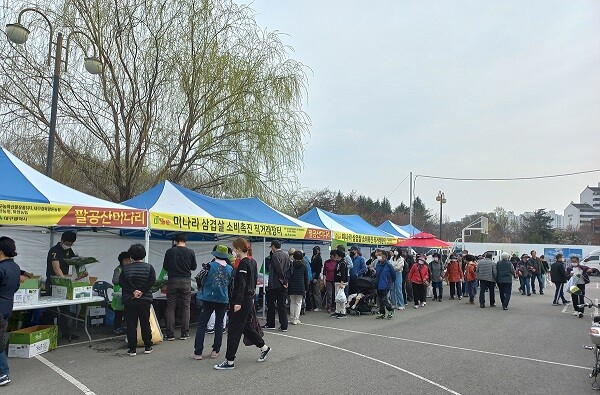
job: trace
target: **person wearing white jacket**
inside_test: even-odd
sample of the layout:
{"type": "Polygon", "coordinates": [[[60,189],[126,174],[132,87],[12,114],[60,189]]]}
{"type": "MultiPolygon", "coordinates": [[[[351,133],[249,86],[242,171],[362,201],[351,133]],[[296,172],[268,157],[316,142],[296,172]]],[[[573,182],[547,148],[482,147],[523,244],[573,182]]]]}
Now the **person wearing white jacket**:
{"type": "Polygon", "coordinates": [[[391,291],[391,305],[400,310],[405,310],[405,302],[403,294],[402,289],[403,280],[402,275],[405,262],[404,263],[404,258],[400,255],[398,250],[393,250],[392,255],[390,262],[395,271],[396,275],[396,279],[394,283],[393,287],[391,291]]]}

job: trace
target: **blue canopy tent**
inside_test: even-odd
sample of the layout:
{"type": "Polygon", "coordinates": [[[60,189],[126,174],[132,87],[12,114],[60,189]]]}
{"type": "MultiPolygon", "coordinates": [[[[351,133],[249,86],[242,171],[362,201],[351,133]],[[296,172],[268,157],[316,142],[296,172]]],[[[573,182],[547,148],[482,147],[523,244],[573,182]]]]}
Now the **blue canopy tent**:
{"type": "Polygon", "coordinates": [[[388,220],[387,220],[378,227],[380,229],[388,233],[396,236],[402,238],[408,238],[416,234],[421,233],[421,231],[416,228],[412,225],[403,225],[405,226],[398,225],[388,220]]]}
{"type": "Polygon", "coordinates": [[[397,241],[397,236],[394,236],[370,224],[358,215],[344,215],[332,213],[318,208],[314,208],[299,217],[300,220],[305,221],[316,226],[331,230],[334,234],[334,239],[344,241],[351,244],[374,245],[394,245],[397,241]]]}

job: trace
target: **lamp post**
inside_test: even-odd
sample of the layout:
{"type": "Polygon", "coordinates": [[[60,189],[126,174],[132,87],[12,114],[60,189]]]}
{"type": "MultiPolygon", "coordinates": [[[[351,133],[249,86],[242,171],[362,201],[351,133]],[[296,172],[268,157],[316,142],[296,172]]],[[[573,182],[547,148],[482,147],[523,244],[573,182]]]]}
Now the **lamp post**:
{"type": "Polygon", "coordinates": [[[439,239],[442,240],[442,228],[443,210],[443,206],[447,201],[443,192],[439,191],[438,195],[436,198],[437,201],[440,202],[440,212],[439,231],[439,239]]]}
{"type": "MultiPolygon", "coordinates": [[[[48,148],[46,166],[46,175],[51,178],[54,152],[54,142],[56,130],[58,100],[60,84],[61,70],[63,47],[63,34],[59,31],[56,35],[54,62],[54,69],[52,87],[52,96],[49,133],[48,148]]],[[[54,35],[54,28],[48,17],[44,13],[37,9],[33,8],[26,8],[19,12],[17,23],[9,24],[6,25],[6,34],[9,40],[18,45],[24,44],[27,40],[30,32],[26,27],[21,24],[21,18],[24,13],[29,11],[34,12],[42,16],[49,26],[50,34],[48,48],[47,63],[49,67],[52,60],[52,50],[54,35]]],[[[68,63],[68,59],[70,43],[70,38],[75,34],[81,34],[87,38],[92,43],[93,49],[93,57],[84,57],[84,68],[91,74],[100,74],[103,69],[103,64],[97,56],[94,42],[86,33],[79,31],[73,31],[67,35],[66,44],[66,52],[64,62],[66,71],[68,63]]]]}

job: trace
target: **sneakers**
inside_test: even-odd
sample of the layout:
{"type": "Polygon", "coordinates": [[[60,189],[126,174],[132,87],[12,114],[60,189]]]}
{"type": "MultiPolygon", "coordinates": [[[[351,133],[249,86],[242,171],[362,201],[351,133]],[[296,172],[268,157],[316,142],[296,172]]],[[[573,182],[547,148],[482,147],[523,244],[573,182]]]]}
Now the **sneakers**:
{"type": "Polygon", "coordinates": [[[393,311],[389,311],[391,312],[388,312],[387,317],[389,319],[393,318],[394,314],[393,311]]]}
{"type": "Polygon", "coordinates": [[[417,309],[419,308],[419,305],[414,305],[414,308],[417,309]]]}
{"type": "Polygon", "coordinates": [[[405,307],[404,306],[400,306],[399,308],[398,306],[398,310],[405,310],[405,307]]]}
{"type": "Polygon", "coordinates": [[[338,314],[337,319],[343,319],[347,318],[347,315],[345,314],[340,314],[342,313],[338,314]]]}
{"type": "Polygon", "coordinates": [[[144,354],[149,354],[153,352],[153,347],[151,346],[149,347],[145,347],[144,354]]]}
{"type": "Polygon", "coordinates": [[[210,355],[211,360],[212,359],[214,359],[218,358],[219,353],[213,350],[210,355]]]}
{"type": "Polygon", "coordinates": [[[584,314],[585,313],[580,312],[578,316],[579,318],[583,318],[584,314]]]}
{"type": "Polygon", "coordinates": [[[458,299],[461,300],[462,300],[462,296],[459,296],[458,299]]]}
{"type": "Polygon", "coordinates": [[[340,314],[336,312],[335,312],[331,314],[330,313],[330,317],[336,317],[340,314]]]}
{"type": "Polygon", "coordinates": [[[216,365],[214,365],[214,369],[219,370],[233,370],[234,368],[234,363],[232,362],[225,361],[220,364],[216,365]]]}
{"type": "Polygon", "coordinates": [[[185,332],[181,334],[180,339],[181,340],[186,340],[190,338],[190,337],[189,333],[185,332]]]}
{"type": "Polygon", "coordinates": [[[507,307],[503,307],[503,310],[507,310],[507,307]]]}
{"type": "Polygon", "coordinates": [[[426,306],[426,302],[422,302],[421,305],[421,307],[425,307],[426,306]]]}
{"type": "Polygon", "coordinates": [[[544,295],[544,292],[542,291],[540,291],[540,295],[544,295]]]}
{"type": "Polygon", "coordinates": [[[377,319],[383,319],[385,318],[385,314],[381,314],[381,313],[377,315],[376,318],[377,319]]]}
{"type": "Polygon", "coordinates": [[[258,358],[257,362],[264,362],[268,354],[271,350],[271,349],[269,346],[265,351],[261,351],[260,357],[258,358]]]}
{"type": "Polygon", "coordinates": [[[191,359],[198,360],[202,360],[202,355],[197,355],[194,353],[193,352],[190,356],[191,359]]]}
{"type": "Polygon", "coordinates": [[[0,386],[6,385],[10,383],[11,381],[8,375],[2,375],[0,378],[0,386]]]}
{"type": "Polygon", "coordinates": [[[573,316],[578,316],[580,313],[579,312],[575,312],[574,311],[573,316]]]}
{"type": "Polygon", "coordinates": [[[441,296],[437,299],[439,301],[437,302],[442,302],[443,298],[441,296]]]}
{"type": "Polygon", "coordinates": [[[276,328],[274,326],[272,327],[265,325],[261,327],[263,328],[261,329],[266,330],[275,330],[276,328]]]}
{"type": "Polygon", "coordinates": [[[135,349],[132,349],[128,350],[126,354],[129,356],[136,356],[137,354],[136,350],[135,349]]]}
{"type": "Polygon", "coordinates": [[[214,328],[210,329],[207,329],[205,332],[205,334],[214,334],[215,332],[214,328]]]}
{"type": "Polygon", "coordinates": [[[280,326],[278,329],[279,331],[284,332],[288,332],[288,331],[287,327],[286,329],[284,329],[280,326]]]}
{"type": "Polygon", "coordinates": [[[560,306],[560,304],[558,303],[554,303],[551,305],[556,306],[560,306]]]}
{"type": "Polygon", "coordinates": [[[175,336],[173,335],[165,335],[164,338],[164,340],[169,341],[173,341],[175,340],[175,336]]]}
{"type": "Polygon", "coordinates": [[[321,309],[317,308],[316,308],[312,311],[317,312],[321,311],[321,309]]]}
{"type": "Polygon", "coordinates": [[[301,324],[301,321],[299,320],[294,320],[289,322],[291,323],[289,324],[296,325],[301,324]]]}

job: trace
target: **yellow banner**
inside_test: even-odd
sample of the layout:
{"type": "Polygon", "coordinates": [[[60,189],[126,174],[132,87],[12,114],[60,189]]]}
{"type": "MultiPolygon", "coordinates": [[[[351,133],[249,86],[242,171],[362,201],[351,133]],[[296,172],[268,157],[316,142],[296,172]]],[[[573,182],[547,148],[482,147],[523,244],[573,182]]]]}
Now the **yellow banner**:
{"type": "Polygon", "coordinates": [[[248,236],[256,236],[274,238],[294,239],[331,240],[331,231],[327,230],[288,226],[276,225],[246,221],[241,221],[225,219],[192,216],[177,214],[150,212],[150,225],[151,229],[164,230],[221,234],[248,236]]]}
{"type": "Polygon", "coordinates": [[[39,203],[17,202],[0,200],[0,225],[58,226],[106,227],[123,228],[146,228],[146,211],[135,209],[101,208],[94,207],[39,203]]]}
{"type": "Polygon", "coordinates": [[[376,236],[370,235],[358,234],[343,232],[339,232],[335,231],[334,234],[334,239],[340,240],[350,244],[377,245],[393,245],[398,242],[398,238],[392,237],[376,236]]]}

